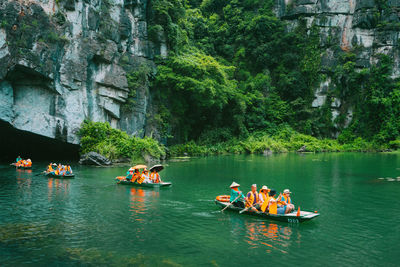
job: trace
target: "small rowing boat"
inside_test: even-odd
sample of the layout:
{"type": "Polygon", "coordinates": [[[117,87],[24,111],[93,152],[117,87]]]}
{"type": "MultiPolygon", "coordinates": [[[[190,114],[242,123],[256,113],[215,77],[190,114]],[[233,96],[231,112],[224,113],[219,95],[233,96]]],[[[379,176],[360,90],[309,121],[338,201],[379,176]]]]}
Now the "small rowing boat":
{"type": "Polygon", "coordinates": [[[142,183],[140,184],[136,182],[132,182],[125,180],[124,180],[119,177],[118,176],[115,180],[117,181],[117,184],[134,186],[139,187],[145,187],[154,188],[167,187],[172,185],[172,183],[170,182],[152,183],[142,183]]]}
{"type": "Polygon", "coordinates": [[[49,178],[67,179],[73,179],[75,175],[73,174],[57,175],[53,173],[46,173],[46,172],[43,174],[49,178]]]}
{"type": "Polygon", "coordinates": [[[15,163],[13,163],[9,165],[15,166],[17,169],[32,169],[32,166],[24,166],[18,165],[15,163]]]}
{"type": "MultiPolygon", "coordinates": [[[[281,214],[272,214],[260,212],[246,211],[245,211],[241,214],[245,214],[259,217],[272,220],[285,222],[292,223],[300,223],[311,220],[312,219],[320,215],[319,213],[303,211],[300,211],[300,215],[298,217],[296,211],[292,212],[292,213],[280,215],[281,214]]],[[[232,205],[231,204],[228,208],[229,202],[224,202],[217,200],[215,200],[216,205],[220,207],[220,208],[224,208],[227,207],[227,210],[238,212],[242,210],[242,208],[236,207],[232,205]]]]}

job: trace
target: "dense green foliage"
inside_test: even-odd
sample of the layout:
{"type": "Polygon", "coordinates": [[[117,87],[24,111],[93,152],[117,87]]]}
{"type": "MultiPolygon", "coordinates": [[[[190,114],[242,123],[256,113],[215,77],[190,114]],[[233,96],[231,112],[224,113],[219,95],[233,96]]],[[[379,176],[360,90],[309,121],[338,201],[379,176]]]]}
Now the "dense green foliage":
{"type": "MultiPolygon", "coordinates": [[[[360,139],[370,143],[372,147],[397,143],[400,135],[399,106],[399,83],[391,78],[391,62],[388,56],[378,56],[378,63],[370,68],[361,70],[356,67],[356,58],[352,51],[339,51],[340,58],[338,64],[326,74],[321,74],[321,51],[318,27],[306,25],[306,21],[298,17],[299,25],[289,30],[285,22],[277,18],[273,12],[274,0],[201,0],[152,0],[149,5],[149,35],[154,42],[161,42],[164,35],[169,49],[169,56],[158,61],[158,72],[153,83],[153,91],[160,110],[157,118],[162,127],[161,132],[169,138],[169,144],[193,141],[200,145],[205,139],[210,144],[223,143],[229,140],[246,140],[253,138],[255,132],[263,131],[266,137],[284,124],[301,133],[321,138],[331,137],[337,133],[341,133],[338,139],[340,144],[360,143],[360,139]],[[327,74],[332,78],[333,86],[329,90],[326,103],[321,108],[312,108],[311,104],[314,99],[314,90],[327,74]],[[332,116],[331,102],[339,98],[342,102],[337,118],[332,116]],[[348,125],[349,110],[353,111],[352,124],[348,125]]],[[[380,1],[378,5],[381,16],[385,11],[385,1],[380,1]]],[[[346,148],[336,150],[352,150],[346,148]]],[[[316,150],[326,150],[322,147],[316,150]]]]}
{"type": "MultiPolygon", "coordinates": [[[[399,81],[391,78],[393,62],[387,55],[380,55],[378,63],[374,65],[369,69],[365,68],[360,71],[355,68],[355,55],[350,53],[345,56],[341,59],[342,64],[336,67],[335,72],[335,80],[337,89],[335,94],[342,99],[345,99],[355,106],[354,115],[351,125],[343,131],[338,140],[342,143],[350,142],[360,136],[372,141],[383,144],[398,139],[400,134],[400,85],[399,81]]],[[[337,117],[338,126],[343,124],[343,117],[337,117]]]]}
{"type": "Polygon", "coordinates": [[[114,129],[107,123],[85,121],[82,125],[78,135],[81,137],[81,153],[86,153],[93,151],[97,152],[107,157],[112,160],[116,159],[125,158],[131,159],[133,162],[142,161],[144,158],[151,157],[155,159],[159,159],[164,158],[166,154],[164,146],[159,144],[158,142],[151,138],[146,137],[144,138],[139,138],[131,136],[120,130],[114,129]]]}
{"type": "MultiPolygon", "coordinates": [[[[204,142],[196,143],[193,141],[183,144],[174,145],[169,148],[171,156],[184,156],[182,155],[194,156],[224,154],[248,154],[277,153],[292,152],[300,150],[304,145],[306,152],[347,152],[351,151],[358,152],[369,152],[384,151],[390,147],[387,145],[382,145],[377,143],[369,142],[359,137],[346,144],[340,144],[337,140],[329,139],[320,139],[307,135],[299,133],[287,126],[283,126],[274,133],[269,133],[265,131],[256,131],[246,138],[240,139],[234,138],[224,142],[204,142]]],[[[390,145],[391,148],[398,148],[400,144],[398,141],[390,145]]]]}
{"type": "Polygon", "coordinates": [[[309,107],[313,99],[313,88],[319,80],[318,68],[320,64],[318,32],[314,26],[308,32],[303,21],[293,32],[286,31],[285,24],[272,13],[273,0],[261,1],[227,1],[207,0],[200,2],[193,1],[186,3],[181,1],[153,0],[150,5],[152,11],[150,31],[163,28],[170,51],[168,59],[161,59],[158,63],[158,73],[153,84],[160,104],[167,110],[162,119],[167,122],[175,143],[198,139],[217,128],[222,128],[225,133],[229,128],[229,135],[244,137],[251,132],[277,126],[285,122],[290,123],[295,129],[312,134],[312,112],[309,107]]]}

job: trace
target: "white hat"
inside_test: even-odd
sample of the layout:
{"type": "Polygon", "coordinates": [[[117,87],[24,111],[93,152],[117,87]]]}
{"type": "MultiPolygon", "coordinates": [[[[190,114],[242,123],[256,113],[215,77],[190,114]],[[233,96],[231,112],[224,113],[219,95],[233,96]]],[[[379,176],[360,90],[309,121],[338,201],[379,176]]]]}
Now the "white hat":
{"type": "Polygon", "coordinates": [[[130,171],[135,170],[131,167],[128,171],[130,171]]]}
{"type": "Polygon", "coordinates": [[[252,184],[252,187],[257,187],[257,184],[252,184]]]}
{"type": "Polygon", "coordinates": [[[269,190],[267,186],[263,185],[265,186],[262,186],[261,190],[269,190]]]}
{"type": "Polygon", "coordinates": [[[233,182],[230,186],[230,188],[238,187],[241,185],[235,182],[233,182]]]}
{"type": "Polygon", "coordinates": [[[289,189],[286,189],[282,192],[285,194],[290,194],[291,193],[289,189]]]}

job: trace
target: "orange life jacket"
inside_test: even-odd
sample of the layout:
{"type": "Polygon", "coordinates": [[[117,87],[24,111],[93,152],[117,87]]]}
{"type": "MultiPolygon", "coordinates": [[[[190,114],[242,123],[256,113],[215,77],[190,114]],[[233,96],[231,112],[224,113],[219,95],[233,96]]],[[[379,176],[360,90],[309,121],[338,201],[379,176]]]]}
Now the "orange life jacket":
{"type": "Polygon", "coordinates": [[[270,214],[277,214],[277,202],[275,198],[271,197],[270,196],[270,201],[271,199],[275,200],[275,202],[271,202],[269,205],[268,209],[270,214]]]}
{"type": "Polygon", "coordinates": [[[283,194],[280,199],[280,201],[285,202],[288,204],[292,204],[290,196],[288,198],[287,196],[287,200],[283,194]]]}
{"type": "MultiPolygon", "coordinates": [[[[261,192],[263,191],[261,189],[260,191],[260,195],[262,195],[263,202],[262,202],[263,204],[266,200],[268,202],[269,201],[269,197],[268,193],[261,192]]],[[[261,201],[261,198],[260,199],[261,201]]]]}
{"type": "Polygon", "coordinates": [[[250,193],[250,196],[248,200],[247,202],[246,200],[246,207],[249,207],[257,203],[258,203],[259,199],[258,192],[254,193],[251,191],[247,194],[249,195],[250,193]]]}
{"type": "Polygon", "coordinates": [[[152,178],[153,183],[160,183],[160,177],[158,173],[156,172],[152,172],[150,176],[151,180],[152,178]]]}
{"type": "Polygon", "coordinates": [[[132,176],[131,182],[135,182],[136,180],[140,179],[140,173],[138,172],[134,172],[134,174],[132,176]]]}
{"type": "Polygon", "coordinates": [[[147,175],[143,173],[141,175],[137,180],[138,183],[140,184],[146,179],[147,175]]]}

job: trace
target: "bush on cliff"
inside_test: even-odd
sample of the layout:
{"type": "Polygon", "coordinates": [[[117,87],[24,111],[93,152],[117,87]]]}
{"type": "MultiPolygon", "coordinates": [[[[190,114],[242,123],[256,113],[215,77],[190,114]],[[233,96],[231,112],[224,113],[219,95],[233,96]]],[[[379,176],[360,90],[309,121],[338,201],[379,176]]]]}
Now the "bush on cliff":
{"type": "Polygon", "coordinates": [[[81,153],[87,153],[91,151],[94,151],[113,160],[121,158],[129,158],[133,161],[139,161],[149,156],[155,159],[160,159],[166,156],[165,147],[153,139],[148,137],[140,138],[128,135],[127,133],[117,129],[113,129],[108,123],[98,122],[84,121],[78,133],[81,138],[81,153]]]}

